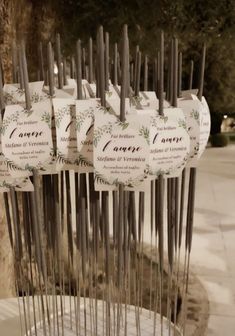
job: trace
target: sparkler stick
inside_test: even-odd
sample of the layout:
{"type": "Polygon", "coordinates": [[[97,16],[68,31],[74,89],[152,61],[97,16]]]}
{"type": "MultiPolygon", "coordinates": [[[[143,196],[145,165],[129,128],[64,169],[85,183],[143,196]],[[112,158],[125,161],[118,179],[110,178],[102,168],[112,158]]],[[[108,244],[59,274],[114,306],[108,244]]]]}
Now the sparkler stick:
{"type": "Polygon", "coordinates": [[[12,49],[12,75],[13,83],[17,83],[18,81],[18,73],[17,56],[17,48],[15,42],[13,42],[12,49]]]}
{"type": "Polygon", "coordinates": [[[144,91],[148,91],[148,57],[149,56],[145,55],[144,62],[144,91]]]}
{"type": "Polygon", "coordinates": [[[190,62],[190,70],[189,85],[189,90],[191,90],[193,86],[193,77],[194,67],[194,63],[192,59],[190,62]]]}
{"type": "MultiPolygon", "coordinates": [[[[183,335],[185,335],[186,329],[187,306],[187,299],[189,280],[189,271],[190,259],[192,244],[192,239],[194,219],[195,194],[196,186],[196,175],[197,171],[195,167],[191,168],[190,169],[189,183],[188,200],[187,214],[186,223],[186,238],[185,242],[186,252],[187,253],[186,258],[186,276],[185,299],[185,307],[184,316],[183,335]]],[[[206,46],[204,43],[202,54],[200,67],[199,74],[199,86],[198,97],[201,102],[202,99],[204,83],[205,61],[206,57],[206,46]]]]}
{"type": "Polygon", "coordinates": [[[91,36],[89,39],[88,55],[89,75],[88,79],[89,83],[93,83],[93,42],[91,36]]]}
{"type": "Polygon", "coordinates": [[[63,74],[62,63],[61,46],[60,34],[57,34],[56,37],[56,58],[58,70],[58,88],[61,89],[63,88],[63,74]]]}
{"type": "Polygon", "coordinates": [[[38,54],[39,70],[39,79],[43,81],[45,76],[44,75],[44,64],[43,53],[43,49],[42,42],[39,42],[38,49],[38,54]]]}

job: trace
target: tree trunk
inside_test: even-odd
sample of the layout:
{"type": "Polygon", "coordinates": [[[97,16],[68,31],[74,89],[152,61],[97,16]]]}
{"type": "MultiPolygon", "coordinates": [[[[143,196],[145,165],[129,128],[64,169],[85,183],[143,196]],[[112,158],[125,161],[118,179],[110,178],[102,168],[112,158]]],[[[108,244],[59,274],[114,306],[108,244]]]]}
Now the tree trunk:
{"type": "MultiPolygon", "coordinates": [[[[13,296],[14,292],[14,282],[13,261],[13,257],[11,249],[10,244],[6,222],[4,215],[5,212],[4,209],[3,197],[0,193],[0,298],[6,297],[13,296]]],[[[12,28],[12,13],[13,5],[12,1],[6,0],[2,0],[0,3],[0,18],[1,16],[0,25],[0,57],[3,71],[4,75],[4,81],[7,83],[11,82],[12,75],[11,68],[11,46],[13,33],[12,28]]]]}
{"type": "Polygon", "coordinates": [[[0,3],[0,19],[1,17],[0,24],[0,56],[2,64],[2,67],[4,75],[4,79],[5,83],[7,83],[11,82],[12,78],[11,63],[12,65],[11,58],[11,47],[13,36],[13,1],[9,0],[1,0],[0,3]]]}
{"type": "MultiPolygon", "coordinates": [[[[19,42],[25,40],[28,51],[29,51],[28,56],[29,70],[30,74],[34,73],[34,76],[29,76],[35,80],[35,75],[37,64],[37,45],[40,40],[44,41],[49,40],[54,33],[56,19],[56,15],[48,3],[48,1],[28,0],[0,0],[0,65],[2,66],[4,83],[12,83],[12,49],[13,41],[19,42]]],[[[14,278],[13,257],[9,240],[4,208],[3,196],[0,193],[0,298],[12,296],[15,294],[14,285],[14,278]]]]}
{"type": "Polygon", "coordinates": [[[14,277],[13,258],[12,250],[10,244],[5,216],[3,197],[0,193],[0,298],[11,297],[15,295],[14,277]]]}

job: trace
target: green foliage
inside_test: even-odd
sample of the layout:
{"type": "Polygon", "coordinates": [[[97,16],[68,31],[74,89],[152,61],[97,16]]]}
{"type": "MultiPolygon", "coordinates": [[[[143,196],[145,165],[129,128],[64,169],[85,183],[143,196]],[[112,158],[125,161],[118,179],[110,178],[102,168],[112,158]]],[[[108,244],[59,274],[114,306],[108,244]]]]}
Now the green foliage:
{"type": "Polygon", "coordinates": [[[129,28],[130,48],[133,56],[135,46],[139,44],[141,50],[145,52],[151,57],[155,57],[159,43],[159,31],[163,28],[168,44],[172,36],[179,37],[179,48],[183,53],[183,86],[186,90],[188,86],[190,63],[191,58],[195,63],[195,69],[193,86],[197,87],[198,78],[197,74],[201,55],[202,45],[206,41],[207,49],[205,80],[205,93],[212,113],[228,114],[235,111],[235,98],[234,94],[235,88],[235,46],[234,42],[235,34],[235,0],[222,0],[218,1],[210,0],[134,0],[130,1],[122,0],[88,0],[84,1],[78,0],[49,0],[50,4],[57,16],[58,28],[62,36],[64,48],[66,54],[74,53],[76,39],[80,37],[85,46],[90,36],[95,39],[97,28],[101,23],[105,30],[111,33],[110,40],[111,44],[120,40],[122,25],[127,22],[129,28]]]}
{"type": "Polygon", "coordinates": [[[229,141],[229,143],[235,143],[235,132],[227,132],[223,134],[226,135],[229,141]]]}
{"type": "Polygon", "coordinates": [[[229,141],[227,136],[221,133],[216,134],[210,136],[212,137],[210,139],[212,147],[224,147],[228,145],[229,141]]]}

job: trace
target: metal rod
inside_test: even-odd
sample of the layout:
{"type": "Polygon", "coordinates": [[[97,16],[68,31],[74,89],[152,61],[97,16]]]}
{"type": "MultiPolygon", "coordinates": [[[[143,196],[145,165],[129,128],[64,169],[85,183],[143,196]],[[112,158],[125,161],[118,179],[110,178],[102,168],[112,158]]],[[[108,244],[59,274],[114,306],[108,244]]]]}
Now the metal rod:
{"type": "Polygon", "coordinates": [[[61,43],[60,34],[56,34],[56,56],[58,71],[58,88],[61,89],[63,88],[63,73],[62,62],[61,47],[61,43]]]}
{"type": "Polygon", "coordinates": [[[101,105],[105,107],[106,106],[105,95],[105,75],[104,56],[104,39],[103,28],[104,27],[100,26],[98,32],[98,38],[99,44],[98,57],[99,77],[99,81],[100,93],[99,91],[101,101],[101,105]]]}
{"type": "Polygon", "coordinates": [[[113,72],[114,70],[113,79],[113,85],[116,86],[118,85],[118,47],[116,42],[114,45],[114,63],[113,72]]]}
{"type": "Polygon", "coordinates": [[[182,95],[182,52],[179,52],[178,57],[178,97],[181,97],[182,95]]]}
{"type": "Polygon", "coordinates": [[[44,64],[43,53],[43,49],[42,42],[39,42],[38,47],[38,60],[39,66],[40,80],[44,80],[44,64]]]}
{"type": "Polygon", "coordinates": [[[148,57],[149,56],[145,55],[144,62],[144,91],[148,91],[148,57]]]}
{"type": "Polygon", "coordinates": [[[193,78],[194,66],[194,62],[192,59],[190,62],[190,69],[189,84],[189,90],[192,90],[193,84],[193,78]]]}
{"type": "Polygon", "coordinates": [[[82,71],[81,56],[82,58],[81,51],[81,42],[79,39],[76,44],[76,69],[77,87],[77,99],[82,99],[82,71]]]}
{"type": "Polygon", "coordinates": [[[49,93],[50,97],[53,97],[55,93],[54,82],[54,56],[53,54],[51,42],[49,42],[47,48],[48,65],[48,69],[49,85],[49,93]]]}
{"type": "Polygon", "coordinates": [[[109,75],[110,77],[109,72],[109,34],[107,31],[105,34],[105,90],[108,91],[109,91],[109,75]]]}
{"type": "Polygon", "coordinates": [[[89,83],[93,83],[93,41],[91,37],[89,38],[88,55],[88,59],[89,71],[89,75],[88,79],[89,83]]]}
{"type": "Polygon", "coordinates": [[[31,103],[30,97],[29,84],[28,71],[27,67],[27,63],[25,51],[25,45],[23,41],[21,44],[21,52],[22,62],[23,78],[25,93],[26,109],[29,110],[30,110],[32,106],[31,103]]]}
{"type": "Polygon", "coordinates": [[[201,62],[200,68],[199,79],[199,86],[198,97],[201,102],[203,94],[204,80],[205,65],[206,53],[206,44],[204,44],[203,47],[201,62]]]}

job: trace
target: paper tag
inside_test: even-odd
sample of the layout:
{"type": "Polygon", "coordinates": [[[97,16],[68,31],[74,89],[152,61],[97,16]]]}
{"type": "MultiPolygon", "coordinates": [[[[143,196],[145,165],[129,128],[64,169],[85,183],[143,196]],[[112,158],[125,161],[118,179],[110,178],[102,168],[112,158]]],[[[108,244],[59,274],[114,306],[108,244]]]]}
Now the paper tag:
{"type": "Polygon", "coordinates": [[[94,83],[88,83],[90,90],[92,93],[93,97],[96,97],[96,84],[94,83]]]}
{"type": "Polygon", "coordinates": [[[57,98],[66,98],[70,99],[73,98],[74,90],[75,89],[69,90],[59,89],[55,88],[55,91],[54,96],[57,98]]]}
{"type": "Polygon", "coordinates": [[[93,172],[94,169],[93,164],[93,143],[94,121],[94,115],[99,112],[100,107],[101,109],[99,99],[91,99],[87,100],[76,100],[76,122],[77,140],[77,144],[79,152],[78,160],[79,168],[79,172],[82,173],[89,172],[93,172]]]}
{"type": "Polygon", "coordinates": [[[184,99],[191,100],[192,98],[192,94],[195,95],[199,94],[198,93],[198,89],[193,89],[189,90],[183,90],[182,93],[182,99],[184,99]]]}
{"type": "MultiPolygon", "coordinates": [[[[33,191],[34,188],[31,182],[27,177],[23,178],[16,179],[12,177],[9,171],[8,167],[7,162],[2,152],[2,148],[1,137],[0,135],[0,193],[4,192],[8,192],[10,187],[13,186],[18,191],[33,191]]],[[[2,125],[2,122],[0,119],[0,129],[2,125]]]]}
{"type": "Polygon", "coordinates": [[[118,92],[117,91],[114,87],[113,85],[109,85],[109,91],[105,91],[105,95],[106,99],[120,99],[119,96],[118,92]]]}
{"type": "MultiPolygon", "coordinates": [[[[113,113],[117,115],[115,116],[119,116],[120,112],[120,98],[111,98],[106,96],[106,100],[107,104],[106,108],[109,113],[113,113]]],[[[128,98],[126,98],[125,102],[125,106],[126,110],[125,112],[126,114],[130,114],[131,113],[131,109],[132,107],[130,103],[130,99],[128,98]]]]}
{"type": "Polygon", "coordinates": [[[77,166],[76,161],[79,154],[77,146],[76,120],[76,116],[75,99],[68,99],[54,98],[53,101],[56,132],[57,156],[57,171],[62,169],[66,170],[71,169],[76,169],[77,166]]]}
{"type": "Polygon", "coordinates": [[[194,101],[201,105],[200,122],[200,134],[199,149],[198,158],[200,158],[204,151],[206,147],[210,133],[211,121],[210,113],[208,105],[206,101],[205,97],[202,97],[202,101],[199,101],[198,97],[194,95],[192,95],[193,102],[194,101]]]}
{"type": "Polygon", "coordinates": [[[151,121],[150,134],[150,154],[149,167],[150,175],[156,177],[161,174],[170,177],[176,177],[180,175],[187,162],[190,144],[189,136],[186,129],[186,125],[182,110],[174,108],[164,110],[164,116],[154,116],[151,121]]]}
{"type": "Polygon", "coordinates": [[[159,105],[159,102],[154,91],[142,91],[144,92],[140,92],[140,95],[138,100],[137,101],[137,108],[148,109],[158,109],[159,105]]]}
{"type": "Polygon", "coordinates": [[[183,110],[186,120],[187,129],[190,137],[190,150],[189,157],[187,165],[189,167],[193,167],[197,166],[198,161],[199,157],[200,142],[201,132],[201,121],[203,110],[201,102],[198,100],[179,100],[178,103],[179,107],[183,110]]]}
{"type": "Polygon", "coordinates": [[[209,138],[211,126],[211,118],[210,114],[209,107],[205,98],[206,97],[202,97],[202,101],[201,101],[203,108],[201,124],[200,140],[199,153],[199,157],[201,157],[201,156],[205,150],[209,138]]]}
{"type": "MultiPolygon", "coordinates": [[[[108,184],[104,181],[99,179],[99,176],[95,176],[95,183],[94,183],[96,192],[97,191],[118,191],[119,187],[118,185],[108,184]]],[[[144,181],[139,184],[134,186],[130,185],[128,186],[124,186],[124,191],[135,191],[144,192],[148,191],[149,187],[149,178],[147,177],[144,181]]]]}
{"type": "Polygon", "coordinates": [[[64,85],[62,90],[66,93],[70,95],[72,98],[76,99],[77,91],[77,85],[76,80],[71,78],[67,78],[67,85],[64,85]]]}
{"type": "Polygon", "coordinates": [[[94,155],[95,177],[97,181],[104,185],[114,184],[116,185],[121,183],[125,186],[129,186],[132,188],[139,185],[147,176],[147,168],[149,157],[149,130],[146,126],[146,119],[144,124],[142,118],[133,115],[128,116],[125,122],[120,122],[115,116],[111,122],[112,116],[102,113],[95,115],[94,146],[94,155]]]}
{"type": "Polygon", "coordinates": [[[53,166],[53,148],[51,130],[51,102],[48,100],[34,104],[32,110],[28,111],[24,110],[21,106],[17,105],[7,106],[5,112],[1,128],[2,140],[2,150],[11,173],[19,177],[26,176],[30,174],[33,168],[37,169],[40,174],[45,174],[50,173],[53,166]]]}
{"type": "Polygon", "coordinates": [[[0,181],[0,193],[7,192],[11,191],[10,190],[10,187],[14,187],[16,191],[27,192],[32,192],[34,191],[34,187],[29,178],[25,177],[26,178],[21,178],[9,180],[0,181]]]}
{"type": "MultiPolygon", "coordinates": [[[[19,84],[5,84],[3,89],[4,93],[4,98],[6,106],[7,105],[11,105],[15,104],[24,103],[25,101],[25,94],[24,90],[20,89],[19,84]]],[[[45,99],[45,96],[43,92],[43,86],[44,82],[42,81],[36,81],[38,82],[33,82],[29,83],[29,85],[30,99],[32,103],[35,103],[45,99]]]]}
{"type": "MultiPolygon", "coordinates": [[[[135,106],[136,111],[138,112],[138,110],[156,110],[154,111],[158,113],[159,105],[159,100],[158,100],[154,91],[142,91],[138,97],[135,96],[131,97],[131,105],[135,106]]],[[[171,105],[165,100],[164,99],[163,106],[165,108],[167,108],[171,105]]]]}

